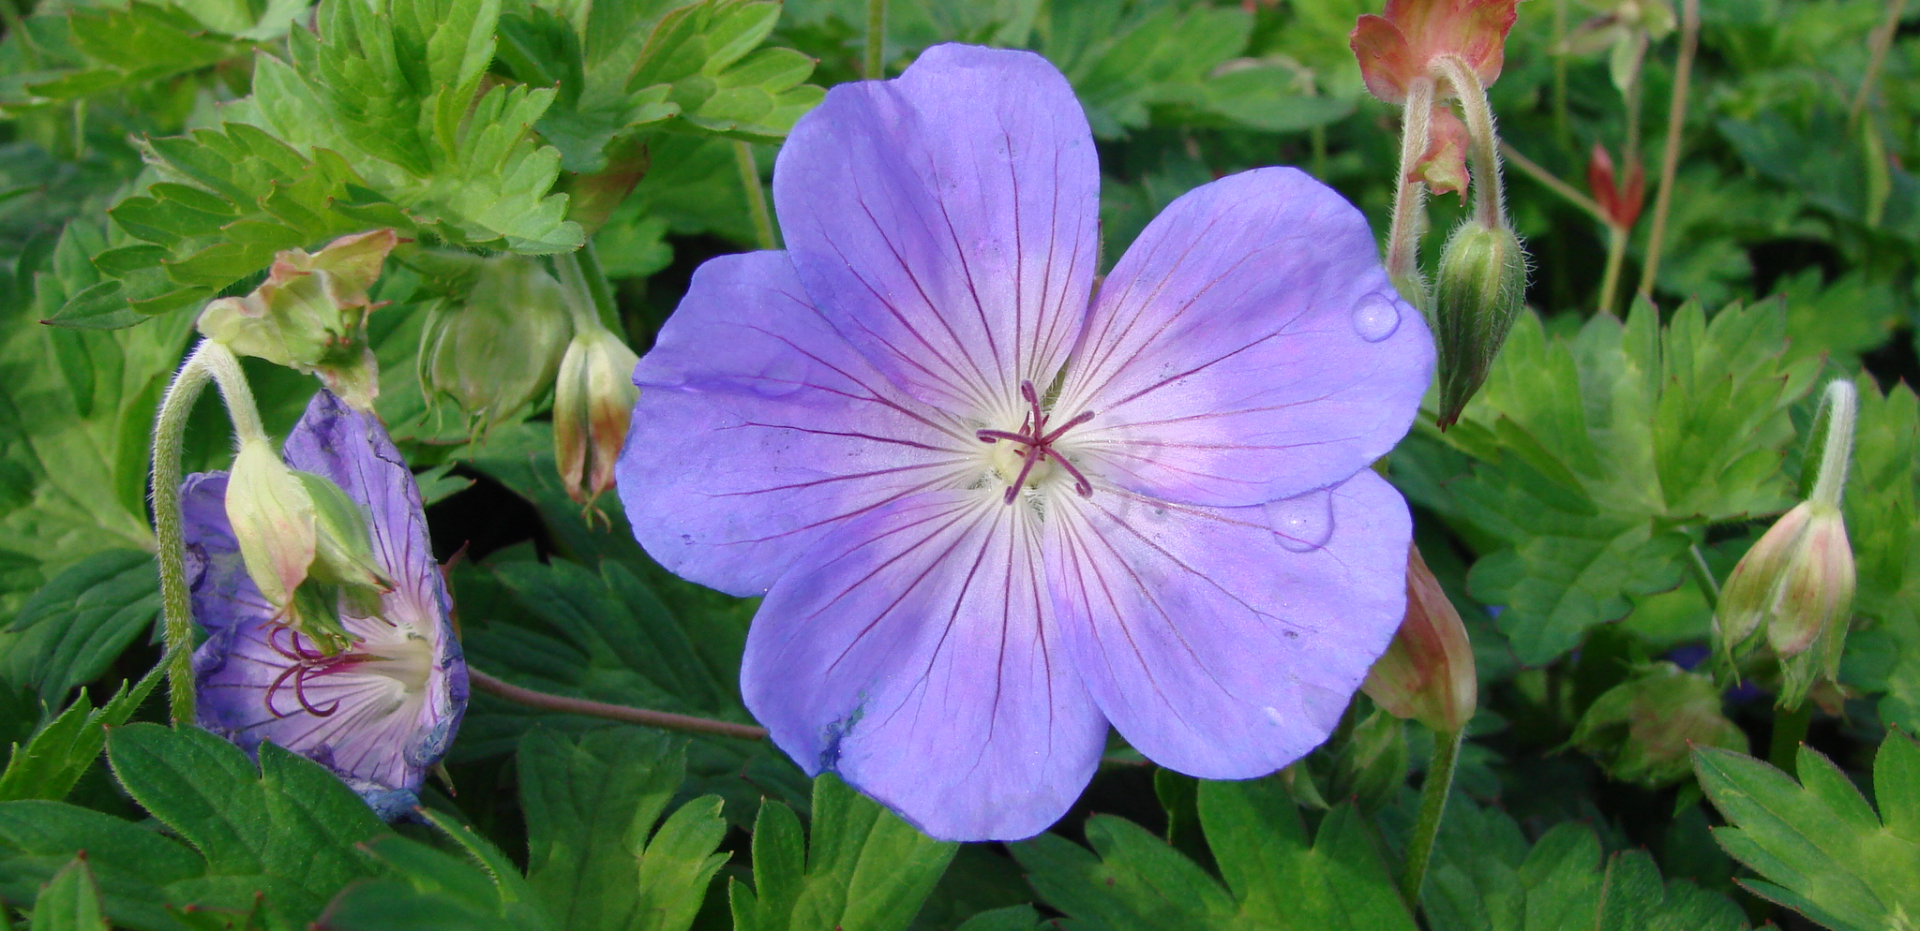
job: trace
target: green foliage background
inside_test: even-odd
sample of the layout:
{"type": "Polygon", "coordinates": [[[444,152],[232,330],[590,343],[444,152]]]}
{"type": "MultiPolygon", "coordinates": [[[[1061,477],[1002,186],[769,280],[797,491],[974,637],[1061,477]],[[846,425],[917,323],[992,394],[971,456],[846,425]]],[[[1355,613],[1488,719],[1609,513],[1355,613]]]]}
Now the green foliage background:
{"type": "MultiPolygon", "coordinates": [[[[0,928],[956,929],[1738,929],[1767,923],[1863,930],[1920,926],[1920,530],[1916,525],[1920,278],[1920,111],[1920,20],[1881,0],[1706,0],[1681,131],[1665,135],[1679,39],[1663,0],[1530,0],[1522,5],[1492,102],[1512,149],[1579,192],[1595,145],[1656,175],[1666,146],[1678,154],[1658,273],[1617,315],[1596,311],[1608,230],[1535,174],[1509,168],[1510,205],[1535,263],[1529,305],[1481,393],[1447,432],[1427,413],[1389,461],[1389,477],[1414,503],[1419,543],[1473,633],[1482,694],[1423,897],[1406,903],[1395,888],[1433,735],[1356,702],[1333,741],[1284,774],[1248,783],[1201,783],[1154,769],[1118,743],[1080,805],[1052,832],[1022,844],[957,846],[933,842],[830,777],[811,782],[769,746],[543,714],[479,694],[421,823],[386,827],[322,768],[270,748],[255,761],[202,731],[167,729],[152,675],[157,602],[146,488],[148,429],[201,304],[257,285],[274,253],[385,225],[416,241],[390,261],[371,331],[383,373],[380,412],[420,473],[441,557],[473,544],[452,575],[467,653],[477,668],[549,692],[748,723],[736,680],[752,604],[674,580],[635,547],[615,506],[608,526],[586,520],[556,478],[544,403],[476,439],[423,396],[413,366],[428,309],[466,294],[429,260],[432,248],[551,257],[592,243],[617,288],[624,337],[643,352],[704,258],[763,245],[754,212],[783,134],[831,85],[859,78],[868,6],[860,0],[84,0],[0,3],[0,675],[0,743],[15,747],[0,781],[0,928]],[[1842,673],[1799,748],[1771,706],[1766,668],[1734,691],[1700,671],[1712,618],[1700,571],[1720,579],[1800,490],[1818,385],[1852,378],[1863,400],[1845,514],[1860,580],[1842,673]]],[[[1346,40],[1363,0],[895,0],[882,56],[895,74],[931,43],[961,41],[1038,50],[1073,81],[1101,145],[1103,260],[1110,265],[1157,210],[1195,185],[1260,164],[1298,164],[1339,189],[1384,229],[1397,155],[1396,113],[1366,95],[1346,40]]],[[[313,389],[310,378],[248,362],[270,428],[283,434],[313,389]]],[[[230,453],[220,412],[208,401],[190,431],[189,468],[218,468],[230,453]]],[[[1624,242],[1630,292],[1652,241],[1644,217],[1624,242]]],[[[1439,197],[1424,248],[1431,257],[1462,210],[1439,197]]]]}

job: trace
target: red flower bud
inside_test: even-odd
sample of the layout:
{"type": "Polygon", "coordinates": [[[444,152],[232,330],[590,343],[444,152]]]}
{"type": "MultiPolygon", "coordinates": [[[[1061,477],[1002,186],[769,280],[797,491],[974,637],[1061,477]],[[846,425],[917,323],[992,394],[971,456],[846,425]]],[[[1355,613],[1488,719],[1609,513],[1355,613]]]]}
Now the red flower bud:
{"type": "Polygon", "coordinates": [[[1375,703],[1397,717],[1415,719],[1441,733],[1456,733],[1471,719],[1477,707],[1477,673],[1471,646],[1459,615],[1416,548],[1410,547],[1407,577],[1407,615],[1385,654],[1375,663],[1362,687],[1375,703]]]}
{"type": "Polygon", "coordinates": [[[1630,165],[1624,187],[1617,185],[1614,165],[1605,148],[1595,143],[1587,173],[1588,183],[1591,191],[1610,224],[1621,229],[1630,228],[1637,220],[1643,206],[1645,183],[1645,171],[1637,160],[1630,165]]]}

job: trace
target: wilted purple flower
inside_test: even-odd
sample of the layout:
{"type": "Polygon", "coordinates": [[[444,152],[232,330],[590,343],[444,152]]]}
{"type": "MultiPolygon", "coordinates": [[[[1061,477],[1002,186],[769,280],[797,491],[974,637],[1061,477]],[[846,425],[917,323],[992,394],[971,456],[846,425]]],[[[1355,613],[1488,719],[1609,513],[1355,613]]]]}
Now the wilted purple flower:
{"type": "Polygon", "coordinates": [[[355,609],[353,597],[339,601],[341,626],[356,641],[330,656],[286,624],[284,615],[263,597],[246,570],[225,510],[226,472],[191,474],[182,485],[182,506],[194,618],[210,635],[194,654],[200,724],[251,751],[267,740],[329,766],[388,820],[414,807],[425,772],[447,752],[467,703],[468,681],[464,657],[449,620],[450,602],[431,550],[415,480],[376,417],[349,407],[325,390],[316,395],[283,447],[289,466],[327,478],[367,512],[374,563],[394,584],[371,613],[355,609]]]}
{"type": "Polygon", "coordinates": [[[1012,839],[1039,833],[1066,810],[1097,768],[1109,722],[1151,760],[1202,778],[1254,778],[1297,759],[1325,739],[1403,616],[1409,518],[1401,497],[1367,467],[1406,432],[1431,373],[1432,341],[1418,314],[1392,291],[1363,217],[1335,193],[1293,169],[1260,169],[1222,179],[1180,197],[1139,236],[1092,301],[1098,234],[1098,166],[1087,123],[1062,74],[1034,54],[949,45],[930,49],[898,80],[839,86],[794,128],[778,159],[773,190],[789,249],[710,260],[634,375],[642,391],[617,479],[637,537],[655,558],[684,577],[739,595],[766,594],[748,637],[741,680],[749,708],[808,773],[832,770],[937,838],[1012,839]]]}

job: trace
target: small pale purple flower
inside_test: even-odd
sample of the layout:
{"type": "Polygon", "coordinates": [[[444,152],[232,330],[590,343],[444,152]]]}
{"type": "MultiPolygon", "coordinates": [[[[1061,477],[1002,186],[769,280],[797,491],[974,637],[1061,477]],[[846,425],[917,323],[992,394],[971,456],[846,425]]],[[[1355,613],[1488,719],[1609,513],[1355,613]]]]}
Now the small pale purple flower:
{"type": "Polygon", "coordinates": [[[288,466],[330,479],[367,512],[374,562],[395,587],[378,598],[378,611],[363,615],[343,597],[339,619],[355,643],[330,656],[286,624],[248,575],[225,511],[226,472],[190,474],[182,485],[182,505],[194,618],[210,635],[194,654],[199,723],[251,752],[267,740],[328,766],[389,820],[413,808],[426,771],[447,753],[469,697],[466,664],[450,622],[450,600],[431,550],[416,482],[376,417],[353,409],[324,389],[314,397],[282,449],[288,466]]]}
{"type": "Polygon", "coordinates": [[[1335,193],[1294,169],[1257,169],[1186,193],[1147,227],[1093,296],[1099,232],[1097,158],[1084,115],[1062,74],[1034,54],[949,45],[929,49],[900,79],[840,86],[795,127],[776,164],[774,194],[788,249],[710,260],[634,375],[642,390],[617,480],[637,537],[654,558],[684,577],[737,595],[766,595],[748,637],[741,680],[747,705],[809,774],[830,769],[937,838],[1013,840],[1042,831],[1068,809],[1099,764],[1109,723],[1149,759],[1200,778],[1249,779],[1291,763],[1324,740],[1403,616],[1410,519],[1402,497],[1367,467],[1405,435],[1430,377],[1433,345],[1419,314],[1392,290],[1363,216],[1335,193]]]}

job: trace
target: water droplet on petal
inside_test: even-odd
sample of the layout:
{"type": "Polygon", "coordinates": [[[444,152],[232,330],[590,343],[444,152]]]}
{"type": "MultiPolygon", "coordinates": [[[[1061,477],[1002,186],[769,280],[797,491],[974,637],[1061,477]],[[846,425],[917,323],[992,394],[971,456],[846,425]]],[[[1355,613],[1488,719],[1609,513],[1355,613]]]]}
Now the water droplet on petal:
{"type": "Polygon", "coordinates": [[[1274,707],[1269,706],[1261,708],[1264,714],[1270,722],[1276,725],[1285,725],[1285,719],[1278,709],[1274,707]]]}
{"type": "Polygon", "coordinates": [[[1294,552],[1309,552],[1323,547],[1331,537],[1334,529],[1331,495],[1328,491],[1320,490],[1265,505],[1269,522],[1282,546],[1294,552]]]}
{"type": "Polygon", "coordinates": [[[1362,298],[1355,306],[1352,312],[1352,323],[1358,335],[1367,342],[1379,342],[1388,338],[1397,330],[1400,322],[1400,312],[1391,298],[1378,293],[1372,293],[1362,298]]]}

